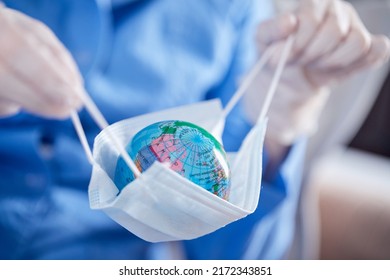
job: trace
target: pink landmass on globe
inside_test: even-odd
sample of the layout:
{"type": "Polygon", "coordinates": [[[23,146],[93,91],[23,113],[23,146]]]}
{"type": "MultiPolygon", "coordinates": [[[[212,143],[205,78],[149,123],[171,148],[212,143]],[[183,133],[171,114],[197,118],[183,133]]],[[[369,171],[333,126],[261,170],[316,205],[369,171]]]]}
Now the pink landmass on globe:
{"type": "Polygon", "coordinates": [[[175,145],[175,141],[179,141],[174,138],[173,134],[164,134],[151,142],[150,148],[151,150],[161,162],[171,162],[171,169],[179,173],[183,173],[183,163],[179,159],[185,159],[187,155],[186,150],[180,151],[177,150],[178,145],[175,145]],[[178,153],[175,155],[180,155],[172,163],[171,158],[171,154],[178,153]]]}

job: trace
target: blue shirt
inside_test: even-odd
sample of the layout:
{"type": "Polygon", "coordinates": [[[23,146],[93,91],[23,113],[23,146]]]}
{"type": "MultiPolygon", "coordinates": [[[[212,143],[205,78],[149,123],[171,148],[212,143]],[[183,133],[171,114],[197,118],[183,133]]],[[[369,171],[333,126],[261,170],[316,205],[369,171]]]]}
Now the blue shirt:
{"type": "MultiPolygon", "coordinates": [[[[225,105],[236,89],[238,80],[256,59],[254,32],[256,24],[273,14],[270,1],[234,0],[182,1],[172,0],[94,1],[58,0],[9,0],[5,4],[42,21],[49,26],[73,55],[84,77],[87,90],[110,123],[141,114],[213,98],[220,98],[225,105]]],[[[126,259],[169,258],[163,251],[172,244],[153,245],[138,238],[108,219],[104,214],[88,209],[87,190],[91,169],[70,121],[59,121],[44,119],[23,112],[13,117],[0,119],[0,248],[0,259],[126,259]]],[[[295,145],[277,173],[265,178],[258,209],[250,216],[204,237],[180,243],[184,256],[190,259],[282,258],[291,243],[299,191],[303,146],[295,145]]],[[[242,108],[238,106],[228,118],[223,138],[225,148],[229,151],[236,150],[251,127],[242,108]]],[[[89,116],[82,110],[80,116],[91,145],[99,130],[89,116]]]]}

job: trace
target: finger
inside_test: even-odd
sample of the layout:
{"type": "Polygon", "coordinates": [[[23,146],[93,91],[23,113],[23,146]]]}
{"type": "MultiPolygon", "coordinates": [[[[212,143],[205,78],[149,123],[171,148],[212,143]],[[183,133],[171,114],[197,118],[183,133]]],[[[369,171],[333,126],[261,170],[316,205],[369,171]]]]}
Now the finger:
{"type": "Polygon", "coordinates": [[[279,41],[284,40],[290,35],[296,31],[298,22],[296,17],[293,13],[289,13],[270,20],[266,21],[259,25],[259,28],[257,29],[256,38],[259,48],[263,50],[270,45],[274,43],[279,41]]]}
{"type": "Polygon", "coordinates": [[[2,56],[0,57],[8,72],[12,73],[15,78],[15,84],[19,80],[24,80],[24,82],[29,84],[40,97],[46,99],[50,102],[55,103],[72,104],[76,105],[79,100],[78,96],[76,94],[72,94],[75,90],[59,76],[56,72],[52,70],[53,67],[46,57],[47,50],[42,46],[39,55],[30,49],[28,45],[21,45],[23,46],[16,47],[12,54],[5,58],[2,56]],[[51,94],[54,90],[58,94],[51,94]]]}
{"type": "Polygon", "coordinates": [[[14,103],[9,101],[2,98],[0,98],[0,117],[4,117],[13,115],[19,112],[20,108],[21,107],[14,103]]]}
{"type": "Polygon", "coordinates": [[[20,27],[24,29],[28,33],[34,33],[34,36],[39,43],[47,47],[49,51],[50,58],[53,62],[53,64],[59,65],[62,70],[62,72],[66,69],[68,74],[71,79],[69,81],[80,84],[82,84],[83,80],[76,64],[74,60],[69,52],[62,44],[51,30],[47,26],[40,22],[31,18],[23,21],[19,21],[20,27]],[[29,20],[32,23],[28,23],[29,20]]]}
{"type": "Polygon", "coordinates": [[[313,0],[307,0],[302,2],[297,13],[298,24],[298,28],[295,37],[292,54],[290,60],[290,61],[294,61],[298,59],[302,54],[312,39],[318,31],[323,23],[328,12],[329,5],[330,1],[328,0],[317,1],[313,0]]]}
{"type": "MultiPolygon", "coordinates": [[[[318,2],[314,0],[305,0],[300,6],[296,14],[297,26],[294,35],[294,41],[293,46],[288,59],[288,64],[296,63],[303,53],[306,47],[315,34],[322,24],[324,20],[330,0],[323,0],[318,2]]],[[[286,42],[286,38],[281,41],[276,41],[268,48],[273,48],[274,50],[270,60],[270,65],[274,67],[279,60],[281,51],[286,42]]]]}
{"type": "Polygon", "coordinates": [[[12,38],[12,40],[4,40],[0,47],[0,58],[5,66],[7,64],[7,69],[12,72],[14,76],[20,78],[31,87],[34,88],[34,92],[39,95],[41,99],[45,98],[50,102],[57,104],[73,104],[75,108],[80,106],[81,102],[79,94],[82,90],[82,86],[71,82],[70,76],[57,61],[52,59],[51,53],[46,44],[41,44],[34,35],[38,32],[27,33],[23,32],[15,33],[15,25],[11,22],[15,20],[15,17],[9,17],[9,20],[3,20],[4,26],[4,32],[0,33],[0,38],[12,38]],[[52,92],[56,92],[55,96],[52,92]]]}
{"type": "MultiPolygon", "coordinates": [[[[29,46],[30,55],[35,55],[35,58],[40,61],[43,66],[46,66],[47,70],[50,70],[49,77],[53,82],[67,84],[71,87],[82,87],[82,80],[76,65],[75,64],[69,53],[63,46],[49,28],[42,23],[26,16],[16,11],[8,9],[7,17],[8,31],[14,32],[13,37],[14,45],[17,43],[22,46],[29,46]]],[[[15,46],[11,46],[12,50],[16,51],[15,46]]],[[[71,89],[68,94],[75,94],[71,89]]]]}
{"type": "Polygon", "coordinates": [[[67,117],[74,108],[78,108],[78,104],[74,104],[72,99],[68,99],[68,95],[64,94],[66,90],[60,87],[46,88],[43,90],[37,87],[35,83],[31,82],[27,79],[23,79],[18,73],[9,68],[4,68],[4,64],[0,63],[0,79],[1,89],[0,94],[2,98],[21,107],[31,113],[49,117],[59,118],[61,119],[67,117]]]}
{"type": "Polygon", "coordinates": [[[388,61],[390,57],[390,41],[387,37],[380,35],[372,37],[372,43],[370,48],[367,54],[359,60],[354,62],[347,66],[331,69],[314,68],[310,68],[306,71],[306,75],[313,84],[322,84],[330,82],[334,80],[342,80],[348,78],[357,72],[382,65],[388,61]]]}
{"type": "Polygon", "coordinates": [[[313,66],[320,68],[337,68],[346,66],[351,64],[367,54],[370,48],[371,42],[371,35],[367,30],[356,12],[351,5],[344,4],[352,20],[351,23],[351,27],[348,33],[341,44],[335,49],[315,62],[313,66]]]}
{"type": "Polygon", "coordinates": [[[359,60],[354,62],[347,66],[343,68],[346,73],[353,73],[361,70],[380,66],[389,61],[390,53],[390,41],[388,37],[381,35],[376,35],[372,37],[371,46],[367,54],[359,60]]]}
{"type": "MultiPolygon", "coordinates": [[[[40,60],[41,59],[56,77],[56,79],[67,85],[71,87],[83,87],[83,80],[79,72],[77,67],[70,54],[53,35],[52,37],[47,36],[45,33],[51,34],[51,31],[46,28],[36,32],[34,38],[31,39],[31,47],[42,47],[42,51],[36,53],[40,60]]],[[[69,94],[73,94],[73,92],[69,92],[69,94]]]]}
{"type": "Polygon", "coordinates": [[[320,26],[319,30],[312,39],[312,40],[303,52],[299,60],[298,64],[307,64],[315,61],[326,54],[337,48],[341,43],[347,35],[351,27],[352,17],[350,13],[350,9],[345,6],[344,2],[333,0],[331,0],[329,6],[324,22],[320,26]]]}

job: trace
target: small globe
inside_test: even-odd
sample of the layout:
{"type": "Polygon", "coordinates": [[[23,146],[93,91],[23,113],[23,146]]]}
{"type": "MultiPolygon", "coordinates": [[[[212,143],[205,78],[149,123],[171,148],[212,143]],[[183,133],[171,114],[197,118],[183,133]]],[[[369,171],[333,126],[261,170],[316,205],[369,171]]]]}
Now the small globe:
{"type": "MultiPolygon", "coordinates": [[[[172,170],[178,173],[199,186],[224,199],[228,199],[230,188],[230,170],[226,154],[222,145],[208,132],[204,129],[191,123],[182,121],[162,121],[150,125],[138,132],[127,146],[126,150],[135,163],[138,169],[142,172],[148,169],[156,160],[160,162],[169,163],[172,170]]],[[[114,181],[117,187],[121,190],[135,178],[133,173],[122,158],[123,157],[119,157],[116,167],[114,181]]]]}

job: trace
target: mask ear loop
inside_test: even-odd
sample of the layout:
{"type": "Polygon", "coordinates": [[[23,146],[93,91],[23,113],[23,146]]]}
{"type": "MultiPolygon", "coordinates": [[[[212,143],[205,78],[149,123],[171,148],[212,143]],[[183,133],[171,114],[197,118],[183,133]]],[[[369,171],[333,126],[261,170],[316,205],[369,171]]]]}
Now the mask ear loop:
{"type": "MultiPolygon", "coordinates": [[[[111,143],[117,150],[136,177],[140,176],[140,172],[133,161],[115,136],[115,135],[111,133],[108,123],[92,100],[87,94],[80,95],[87,110],[102,131],[106,128],[106,132],[111,143]]],[[[245,78],[242,84],[234,94],[223,111],[219,120],[213,130],[213,134],[216,133],[217,125],[227,117],[231,111],[246,92],[249,87],[268,61],[275,50],[271,49],[267,49],[245,78]]],[[[270,105],[275,93],[282,74],[287,62],[287,59],[291,51],[294,39],[291,35],[287,40],[287,41],[283,50],[270,86],[266,95],[266,99],[262,107],[258,118],[257,123],[263,121],[269,109],[270,105]]],[[[71,114],[72,121],[83,148],[91,165],[96,164],[78,115],[74,110],[71,114]]]]}
{"type": "MultiPolygon", "coordinates": [[[[244,79],[242,83],[227,104],[224,109],[219,120],[213,130],[213,134],[218,132],[216,130],[218,129],[217,125],[226,119],[226,118],[244,95],[255,79],[260,72],[264,67],[274,53],[276,49],[268,48],[252,68],[249,73],[244,79]]],[[[272,100],[274,96],[282,74],[287,62],[288,57],[291,51],[294,39],[294,36],[291,35],[287,40],[284,47],[280,58],[278,63],[269,88],[266,94],[266,98],[262,106],[257,122],[258,123],[264,120],[269,109],[272,100]]]]}
{"type": "Polygon", "coordinates": [[[86,154],[88,160],[91,165],[95,165],[95,161],[93,157],[92,152],[90,148],[84,131],[81,124],[80,120],[76,111],[72,111],[71,114],[71,119],[81,143],[84,150],[86,154]]]}
{"type": "Polygon", "coordinates": [[[269,110],[270,105],[274,96],[282,75],[287,63],[288,58],[291,52],[294,41],[294,37],[292,34],[287,40],[283,49],[281,55],[280,59],[277,65],[277,67],[270,86],[266,95],[266,98],[264,102],[258,118],[256,122],[262,122],[265,118],[269,110]]]}
{"type": "MultiPolygon", "coordinates": [[[[105,119],[102,114],[97,107],[90,97],[86,94],[82,94],[81,97],[84,104],[87,110],[101,130],[105,130],[107,134],[108,138],[111,143],[117,150],[124,160],[129,168],[134,173],[135,177],[139,177],[141,174],[133,161],[120,143],[120,142],[113,133],[111,133],[108,122],[105,119]]],[[[79,117],[76,111],[71,112],[71,118],[81,143],[89,161],[92,165],[96,164],[91,150],[88,144],[86,136],[81,124],[79,117]]]]}

